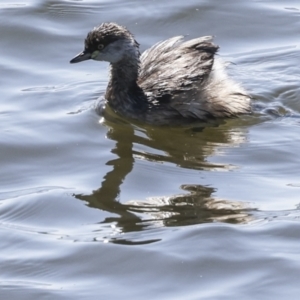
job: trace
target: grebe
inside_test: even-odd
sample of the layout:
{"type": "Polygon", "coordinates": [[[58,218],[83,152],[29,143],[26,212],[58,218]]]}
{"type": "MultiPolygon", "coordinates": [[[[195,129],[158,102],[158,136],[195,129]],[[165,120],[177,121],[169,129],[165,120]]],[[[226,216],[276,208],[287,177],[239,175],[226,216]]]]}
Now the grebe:
{"type": "Polygon", "coordinates": [[[224,63],[214,57],[219,47],[212,42],[212,37],[207,36],[184,41],[182,36],[174,37],[158,43],[140,55],[139,45],[135,40],[133,35],[124,27],[114,23],[103,23],[89,32],[86,38],[84,51],[72,59],[69,63],[75,63],[91,59],[99,61],[106,61],[110,63],[110,79],[105,96],[108,105],[118,114],[129,118],[156,125],[166,125],[190,122],[196,120],[205,122],[211,119],[229,117],[234,117],[240,114],[247,114],[251,113],[250,97],[240,85],[229,78],[226,73],[224,63]]]}

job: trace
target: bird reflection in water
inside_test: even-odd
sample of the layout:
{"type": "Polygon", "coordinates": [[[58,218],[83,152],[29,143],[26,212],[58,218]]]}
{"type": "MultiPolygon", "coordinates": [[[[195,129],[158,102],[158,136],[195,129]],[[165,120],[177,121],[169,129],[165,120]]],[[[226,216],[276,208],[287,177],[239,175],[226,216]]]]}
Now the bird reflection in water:
{"type": "MultiPolygon", "coordinates": [[[[197,170],[227,170],[233,167],[228,165],[208,163],[207,157],[218,151],[218,147],[236,147],[245,141],[245,133],[242,126],[232,125],[228,122],[223,124],[211,124],[205,127],[200,125],[192,128],[172,128],[130,124],[118,117],[106,116],[104,124],[108,129],[107,137],[117,142],[111,152],[115,154],[116,158],[105,163],[112,166],[112,170],[105,175],[100,188],[89,195],[76,194],[76,198],[86,201],[90,207],[97,208],[112,213],[111,217],[107,218],[100,223],[110,223],[116,225],[122,233],[143,230],[150,226],[181,226],[211,222],[242,223],[247,223],[253,220],[254,209],[249,208],[248,203],[216,199],[213,195],[216,190],[214,187],[197,184],[181,184],[183,193],[166,197],[149,198],[136,201],[133,199],[126,203],[121,202],[121,191],[120,187],[128,174],[132,171],[136,160],[141,159],[156,162],[171,163],[181,168],[197,170]]],[[[232,122],[243,122],[236,120],[232,122]]]]}

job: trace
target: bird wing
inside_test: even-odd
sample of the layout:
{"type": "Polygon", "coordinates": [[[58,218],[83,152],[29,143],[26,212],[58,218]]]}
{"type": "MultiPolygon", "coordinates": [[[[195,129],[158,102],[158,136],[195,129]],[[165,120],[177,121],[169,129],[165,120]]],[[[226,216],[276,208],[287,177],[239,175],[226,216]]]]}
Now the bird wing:
{"type": "Polygon", "coordinates": [[[177,36],[156,44],[142,54],[140,58],[141,60],[140,70],[138,83],[151,101],[166,102],[171,102],[178,98],[179,94],[201,88],[201,84],[205,81],[211,72],[214,60],[214,55],[217,51],[219,47],[212,43],[212,37],[208,36],[194,39],[184,42],[182,36],[177,36]]]}

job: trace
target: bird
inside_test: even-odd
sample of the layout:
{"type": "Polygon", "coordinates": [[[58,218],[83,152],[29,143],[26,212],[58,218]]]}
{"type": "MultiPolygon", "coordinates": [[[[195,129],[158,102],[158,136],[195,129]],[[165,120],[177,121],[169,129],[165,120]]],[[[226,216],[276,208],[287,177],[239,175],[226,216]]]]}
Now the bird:
{"type": "Polygon", "coordinates": [[[139,45],[134,36],[127,28],[112,22],[105,22],[91,30],[87,35],[84,42],[84,50],[73,58],[69,63],[76,63],[91,59],[97,61],[105,61],[110,63],[110,78],[105,94],[105,102],[117,115],[137,121],[153,125],[170,125],[190,123],[195,121],[206,122],[217,119],[235,117],[245,114],[251,114],[251,97],[241,85],[230,78],[226,72],[226,64],[216,55],[219,49],[218,45],[214,44],[212,35],[187,40],[182,36],[176,36],[157,43],[140,54],[139,45]]]}

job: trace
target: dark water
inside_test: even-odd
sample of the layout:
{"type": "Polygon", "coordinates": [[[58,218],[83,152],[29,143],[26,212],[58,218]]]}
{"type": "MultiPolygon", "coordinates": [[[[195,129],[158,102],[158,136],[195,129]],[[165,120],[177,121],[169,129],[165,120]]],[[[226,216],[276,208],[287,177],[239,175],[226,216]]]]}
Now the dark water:
{"type": "Polygon", "coordinates": [[[7,0],[0,3],[1,28],[0,51],[1,94],[0,109],[1,134],[0,213],[1,256],[0,299],[122,299],[235,299],[295,299],[299,298],[300,252],[299,196],[300,192],[300,130],[299,41],[300,7],[299,1],[286,0],[252,1],[247,0],[173,1],[83,1],[7,0]],[[104,21],[114,21],[127,26],[134,33],[143,50],[158,41],[181,33],[193,37],[211,34],[221,47],[220,55],[232,64],[229,69],[231,76],[245,86],[253,96],[257,114],[225,122],[216,126],[189,128],[157,128],[135,125],[115,117],[102,120],[94,110],[95,100],[104,93],[108,78],[107,64],[91,62],[71,66],[68,61],[82,49],[84,36],[92,27],[104,21]]]}

